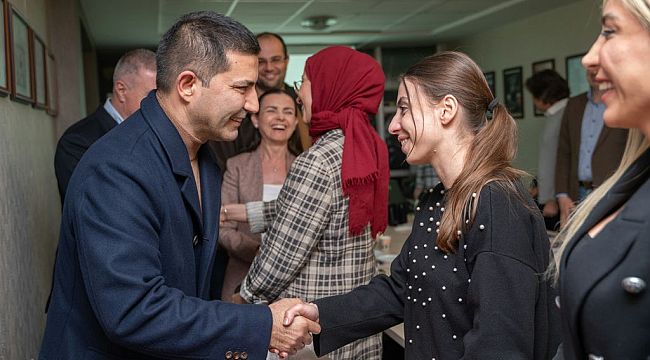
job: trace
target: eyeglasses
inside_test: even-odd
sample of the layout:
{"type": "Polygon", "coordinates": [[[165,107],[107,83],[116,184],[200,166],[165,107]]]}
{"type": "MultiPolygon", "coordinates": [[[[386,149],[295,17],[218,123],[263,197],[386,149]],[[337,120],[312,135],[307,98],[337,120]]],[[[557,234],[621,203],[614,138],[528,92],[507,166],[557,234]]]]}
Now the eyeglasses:
{"type": "Polygon", "coordinates": [[[296,92],[299,92],[302,86],[303,82],[302,80],[297,80],[299,81],[294,81],[294,88],[296,92]]]}
{"type": "Polygon", "coordinates": [[[284,57],[277,56],[269,59],[262,58],[258,58],[259,66],[267,66],[265,65],[270,64],[273,66],[277,66],[284,62],[286,58],[284,57]]]}

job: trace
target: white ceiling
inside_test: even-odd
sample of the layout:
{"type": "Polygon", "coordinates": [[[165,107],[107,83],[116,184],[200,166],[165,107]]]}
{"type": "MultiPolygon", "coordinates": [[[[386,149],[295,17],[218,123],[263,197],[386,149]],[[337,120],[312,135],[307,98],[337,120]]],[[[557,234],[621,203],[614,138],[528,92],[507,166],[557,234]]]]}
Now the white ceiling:
{"type": "Polygon", "coordinates": [[[250,28],[254,32],[271,31],[281,34],[289,46],[343,44],[361,47],[370,47],[378,44],[387,45],[395,44],[404,45],[412,44],[429,45],[450,40],[515,21],[568,4],[578,0],[109,0],[80,0],[85,24],[92,40],[98,49],[125,48],[142,46],[155,48],[161,35],[184,13],[199,10],[213,10],[231,16],[250,28]],[[324,31],[316,31],[302,28],[300,22],[307,17],[316,15],[333,15],[339,20],[336,25],[324,31]]]}

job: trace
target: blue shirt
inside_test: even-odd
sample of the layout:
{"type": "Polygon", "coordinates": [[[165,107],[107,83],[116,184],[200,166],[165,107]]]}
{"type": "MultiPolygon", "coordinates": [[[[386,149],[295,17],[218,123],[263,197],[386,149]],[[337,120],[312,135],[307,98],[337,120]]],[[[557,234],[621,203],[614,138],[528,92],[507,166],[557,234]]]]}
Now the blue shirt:
{"type": "Polygon", "coordinates": [[[118,125],[122,123],[124,120],[123,118],[116,109],[115,109],[110,100],[110,98],[107,98],[106,102],[104,104],[104,108],[112,118],[116,121],[118,125]]]}
{"type": "Polygon", "coordinates": [[[579,156],[578,177],[579,181],[592,181],[592,171],[591,162],[593,154],[595,148],[601,131],[604,125],[603,116],[606,106],[602,103],[595,103],[593,100],[591,90],[587,93],[588,101],[584,113],[582,121],[579,156]]]}

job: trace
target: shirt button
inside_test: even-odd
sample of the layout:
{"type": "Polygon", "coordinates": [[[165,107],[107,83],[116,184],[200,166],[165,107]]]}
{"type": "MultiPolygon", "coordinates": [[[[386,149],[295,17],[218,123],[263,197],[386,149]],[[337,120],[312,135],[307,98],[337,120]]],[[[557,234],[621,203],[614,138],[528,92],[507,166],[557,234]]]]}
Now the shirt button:
{"type": "Polygon", "coordinates": [[[225,359],[232,359],[233,355],[232,351],[227,351],[225,354],[225,359]]]}

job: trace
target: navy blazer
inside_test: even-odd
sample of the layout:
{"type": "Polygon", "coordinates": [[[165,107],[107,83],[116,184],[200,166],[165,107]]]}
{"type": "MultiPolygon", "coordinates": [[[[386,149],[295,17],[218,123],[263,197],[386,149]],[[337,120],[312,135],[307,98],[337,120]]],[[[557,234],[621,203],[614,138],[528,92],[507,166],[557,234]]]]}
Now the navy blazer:
{"type": "Polygon", "coordinates": [[[592,211],[576,234],[567,245],[560,263],[560,302],[562,317],[564,359],[626,359],[650,359],[650,278],[650,211],[648,205],[650,198],[650,149],[636,160],[592,211]],[[588,231],[604,218],[622,206],[621,212],[592,239],[584,238],[588,231]],[[631,289],[625,285],[629,278],[639,278],[645,282],[645,287],[631,289]]]}
{"type": "Polygon", "coordinates": [[[253,359],[266,358],[272,324],[271,311],[265,305],[238,305],[209,300],[210,277],[218,236],[221,175],[206,145],[199,150],[202,196],[200,205],[187,150],[178,132],[163,111],[153,90],[143,101],[140,109],[123,124],[96,142],[83,157],[71,179],[63,212],[58,256],[55,267],[53,293],[39,359],[203,359],[224,358],[228,352],[246,354],[253,359]]]}
{"type": "Polygon", "coordinates": [[[73,172],[81,158],[91,145],[117,125],[117,123],[105,109],[103,104],[98,107],[96,111],[83,119],[70,126],[59,139],[56,150],[54,165],[61,202],[63,204],[67,187],[73,172]]]}

